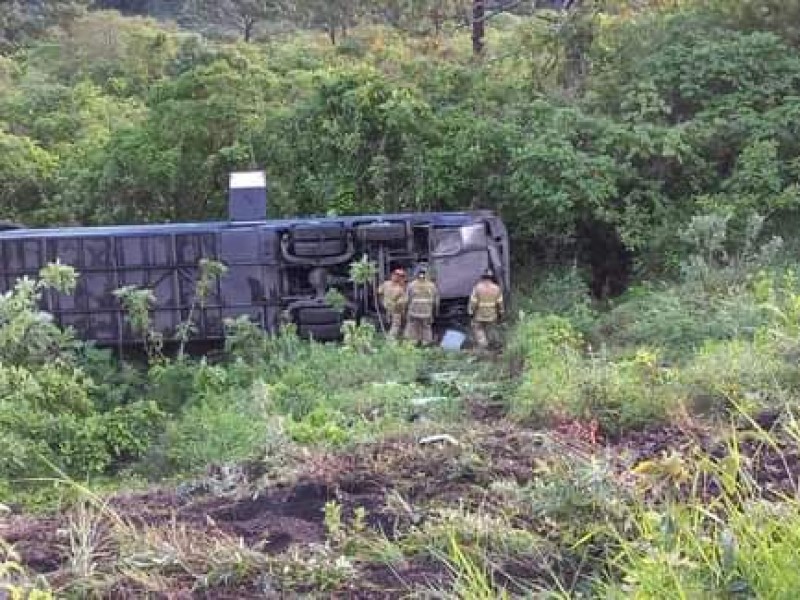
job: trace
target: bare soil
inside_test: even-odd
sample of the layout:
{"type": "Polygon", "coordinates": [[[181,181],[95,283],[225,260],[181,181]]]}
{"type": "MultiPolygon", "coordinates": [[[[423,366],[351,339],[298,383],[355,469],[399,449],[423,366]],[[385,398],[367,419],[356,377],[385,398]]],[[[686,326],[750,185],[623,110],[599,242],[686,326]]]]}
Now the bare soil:
{"type": "MultiPolygon", "coordinates": [[[[490,494],[487,486],[498,480],[517,480],[521,485],[535,477],[537,461],[565,453],[589,458],[596,453],[612,460],[620,471],[627,471],[640,462],[674,450],[686,454],[697,450],[724,455],[727,450],[708,429],[661,428],[629,435],[613,444],[583,439],[568,428],[545,434],[496,419],[457,434],[459,445],[444,443],[422,445],[414,438],[390,439],[345,453],[317,455],[306,463],[293,485],[256,490],[247,488],[232,496],[204,496],[187,500],[171,489],[154,489],[144,493],[118,495],[108,500],[111,511],[138,529],[175,523],[206,536],[224,535],[240,540],[243,546],[273,557],[326,542],[324,506],[333,499],[341,505],[344,519],[350,519],[358,507],[366,509],[368,526],[391,537],[401,536],[430,506],[481,506],[490,494]],[[389,491],[403,499],[411,511],[401,511],[386,501],[389,491]]],[[[60,585],[69,578],[68,545],[65,519],[56,516],[38,517],[16,514],[0,518],[0,537],[10,543],[26,567],[60,585]]],[[[377,564],[360,565],[358,577],[325,597],[368,598],[404,597],[410,588],[445,589],[451,576],[441,563],[418,561],[393,567],[377,564]]],[[[745,439],[741,448],[760,485],[776,494],[797,490],[793,475],[800,472],[799,452],[787,445],[782,452],[745,439]]],[[[254,582],[246,577],[235,586],[199,592],[184,574],[176,574],[163,593],[148,597],[181,598],[237,598],[266,597],[254,582]]],[[[120,585],[108,597],[140,597],[141,590],[120,585]]]]}

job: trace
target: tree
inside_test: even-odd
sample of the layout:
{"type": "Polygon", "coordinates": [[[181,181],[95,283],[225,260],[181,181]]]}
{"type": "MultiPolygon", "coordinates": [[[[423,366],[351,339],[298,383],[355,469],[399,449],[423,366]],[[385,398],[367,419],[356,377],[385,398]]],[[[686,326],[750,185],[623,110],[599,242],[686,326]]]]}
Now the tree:
{"type": "Polygon", "coordinates": [[[485,19],[486,15],[485,6],[485,0],[473,0],[473,8],[472,13],[473,17],[472,32],[472,38],[473,52],[476,56],[480,56],[483,52],[484,45],[485,25],[485,19]]]}
{"type": "Polygon", "coordinates": [[[95,0],[92,6],[93,9],[108,10],[116,10],[123,14],[133,14],[144,15],[148,14],[151,8],[151,0],[95,0]]]}
{"type": "Polygon", "coordinates": [[[58,81],[73,82],[89,79],[117,95],[123,96],[146,91],[150,85],[163,77],[177,54],[179,38],[174,30],[159,25],[155,20],[138,17],[124,17],[113,11],[93,11],[71,23],[69,34],[52,36],[59,44],[60,50],[56,55],[34,56],[31,60],[40,69],[58,81]]]}
{"type": "Polygon", "coordinates": [[[237,30],[246,42],[251,42],[258,25],[273,18],[277,18],[288,13],[292,4],[281,0],[199,0],[198,4],[191,1],[187,3],[187,8],[190,12],[194,12],[211,19],[216,23],[225,27],[237,30]]]}
{"type": "Polygon", "coordinates": [[[294,105],[260,143],[259,162],[269,165],[274,184],[273,204],[283,214],[322,214],[333,208],[339,215],[377,212],[395,212],[412,207],[419,208],[421,171],[426,146],[435,135],[435,123],[430,107],[416,90],[398,84],[372,70],[334,70],[317,80],[311,97],[294,105]]]}
{"type": "Polygon", "coordinates": [[[56,25],[65,25],[78,15],[82,13],[86,6],[88,0],[0,0],[0,51],[6,51],[11,50],[42,34],[49,27],[56,25]]]}
{"type": "Polygon", "coordinates": [[[297,0],[293,3],[296,12],[293,16],[303,25],[323,29],[327,34],[332,44],[336,45],[339,33],[345,38],[349,29],[356,24],[356,20],[362,13],[364,6],[360,0],[297,0]]]}
{"type": "Polygon", "coordinates": [[[437,36],[441,34],[446,23],[453,21],[459,21],[466,24],[470,23],[469,16],[471,0],[382,0],[381,2],[371,3],[371,15],[380,22],[387,22],[394,27],[407,31],[422,34],[433,33],[437,36]]]}
{"type": "Polygon", "coordinates": [[[718,13],[721,20],[737,27],[750,31],[771,31],[780,35],[795,47],[800,46],[800,0],[707,0],[718,13]]]}
{"type": "MultiPolygon", "coordinates": [[[[522,0],[472,0],[472,35],[473,55],[480,56],[483,52],[484,48],[485,26],[487,21],[498,15],[515,9],[523,4],[522,0]]],[[[568,7],[569,1],[562,6],[568,7]]]]}
{"type": "Polygon", "coordinates": [[[272,76],[256,61],[248,61],[246,55],[237,53],[228,60],[222,59],[190,70],[153,88],[146,120],[132,123],[129,127],[113,132],[106,144],[90,158],[89,174],[82,179],[74,177],[76,188],[69,184],[62,193],[64,200],[84,198],[86,220],[110,222],[173,221],[196,220],[224,214],[223,186],[229,172],[251,164],[251,142],[263,119],[269,97],[275,86],[272,76]]]}
{"type": "Polygon", "coordinates": [[[8,134],[0,127],[0,206],[4,207],[0,218],[25,220],[28,213],[40,208],[50,190],[53,172],[57,163],[56,158],[27,137],[8,134]]]}

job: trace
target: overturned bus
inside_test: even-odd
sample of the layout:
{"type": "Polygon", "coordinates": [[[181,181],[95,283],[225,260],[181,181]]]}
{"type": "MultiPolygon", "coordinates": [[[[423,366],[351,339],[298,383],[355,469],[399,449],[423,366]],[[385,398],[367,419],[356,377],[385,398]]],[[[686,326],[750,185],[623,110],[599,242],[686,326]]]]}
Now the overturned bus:
{"type": "Polygon", "coordinates": [[[223,340],[225,319],[246,316],[269,332],[276,332],[284,321],[294,322],[300,335],[323,341],[339,339],[343,319],[379,319],[374,288],[397,266],[411,270],[426,262],[440,290],[441,304],[437,326],[466,326],[467,301],[473,285],[486,268],[491,268],[504,289],[509,290],[509,246],[506,228],[499,218],[490,212],[417,213],[343,217],[267,220],[267,185],[262,170],[230,174],[228,221],[174,224],[43,229],[9,228],[0,232],[0,291],[10,290],[21,276],[35,277],[41,267],[57,260],[79,271],[77,290],[68,295],[49,290],[43,298],[43,308],[53,314],[58,325],[73,328],[79,337],[103,346],[141,345],[141,335],[131,329],[115,290],[127,286],[151,289],[156,299],[151,314],[153,327],[168,339],[174,337],[180,324],[191,317],[195,326],[192,341],[208,343],[223,340]],[[195,293],[201,259],[217,261],[228,267],[198,308],[195,293]],[[378,269],[374,282],[356,285],[350,278],[350,265],[366,257],[378,269]],[[328,303],[335,289],[344,297],[335,307],[328,303]]]}

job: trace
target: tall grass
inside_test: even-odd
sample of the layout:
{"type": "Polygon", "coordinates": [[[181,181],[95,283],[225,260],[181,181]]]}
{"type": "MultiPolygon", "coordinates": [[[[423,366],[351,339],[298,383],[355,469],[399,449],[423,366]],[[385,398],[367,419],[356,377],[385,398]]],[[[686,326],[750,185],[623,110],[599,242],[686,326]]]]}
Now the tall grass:
{"type": "MultiPolygon", "coordinates": [[[[800,498],[796,493],[769,496],[756,484],[747,459],[737,450],[746,440],[735,428],[728,442],[729,453],[723,460],[702,456],[691,466],[695,472],[693,487],[699,491],[709,476],[720,484],[720,494],[704,501],[699,495],[658,505],[641,503],[632,507],[633,535],[618,535],[620,552],[611,565],[611,575],[597,587],[605,596],[615,598],[704,598],[745,597],[771,599],[796,598],[800,585],[800,498]]],[[[789,415],[789,423],[782,430],[783,441],[752,423],[763,446],[776,453],[774,462],[785,465],[784,478],[796,480],[789,453],[800,441],[797,420],[789,415]]]]}
{"type": "Polygon", "coordinates": [[[455,536],[450,536],[447,559],[447,565],[453,576],[455,581],[452,592],[457,598],[468,598],[476,600],[509,600],[510,596],[507,590],[500,586],[495,585],[490,574],[464,552],[455,536]]]}
{"type": "Polygon", "coordinates": [[[0,597],[13,599],[40,600],[54,600],[55,597],[45,581],[30,574],[21,563],[19,557],[11,546],[0,538],[0,597]]]}

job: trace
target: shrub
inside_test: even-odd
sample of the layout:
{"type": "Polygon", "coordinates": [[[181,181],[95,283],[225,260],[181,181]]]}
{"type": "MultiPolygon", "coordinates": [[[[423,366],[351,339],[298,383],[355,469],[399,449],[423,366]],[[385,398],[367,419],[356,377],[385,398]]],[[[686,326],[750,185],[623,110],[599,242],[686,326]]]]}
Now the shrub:
{"type": "Polygon", "coordinates": [[[149,370],[146,375],[148,385],[147,397],[157,403],[160,408],[170,415],[177,415],[194,398],[195,380],[194,375],[197,369],[197,364],[191,361],[176,361],[174,362],[162,362],[154,364],[149,370]]]}
{"type": "Polygon", "coordinates": [[[615,434],[665,420],[671,410],[679,408],[667,372],[659,368],[657,354],[643,349],[632,358],[613,360],[605,353],[583,353],[581,339],[566,321],[557,316],[524,320],[513,337],[514,352],[526,351],[525,365],[520,384],[511,401],[512,413],[518,417],[551,420],[560,416],[597,421],[604,433],[615,434]]]}
{"type": "Polygon", "coordinates": [[[580,331],[586,331],[592,324],[597,315],[592,305],[591,293],[588,285],[577,268],[573,268],[550,272],[539,281],[534,281],[530,287],[526,286],[516,292],[519,299],[516,303],[517,307],[525,314],[559,315],[569,320],[573,327],[580,331]]]}
{"type": "Polygon", "coordinates": [[[735,411],[747,407],[754,408],[778,401],[796,388],[800,382],[796,373],[796,367],[787,363],[779,357],[769,345],[742,340],[720,341],[710,341],[677,373],[676,378],[684,388],[684,392],[691,401],[695,410],[719,415],[731,410],[735,411]]]}
{"type": "Polygon", "coordinates": [[[708,295],[687,287],[676,286],[669,288],[641,288],[631,291],[610,311],[600,317],[591,334],[591,338],[603,341],[612,347],[631,349],[644,344],[663,348],[668,359],[680,360],[701,346],[708,339],[724,340],[744,336],[752,336],[764,320],[763,312],[753,296],[744,290],[737,290],[736,293],[708,295]]]}
{"type": "Polygon", "coordinates": [[[272,390],[275,407],[280,413],[290,415],[295,418],[301,418],[313,411],[319,404],[324,402],[330,390],[337,389],[333,386],[327,386],[324,381],[327,374],[324,370],[315,369],[313,365],[304,365],[298,364],[282,373],[273,386],[272,390]]]}
{"type": "Polygon", "coordinates": [[[68,361],[74,358],[73,349],[73,337],[56,326],[51,314],[38,310],[44,294],[53,290],[67,294],[74,289],[77,275],[73,269],[56,263],[48,265],[40,270],[39,278],[34,280],[24,277],[18,280],[10,291],[0,296],[0,363],[11,365],[33,366],[59,361],[68,361]]]}
{"type": "Polygon", "coordinates": [[[299,421],[289,420],[287,431],[293,441],[303,444],[320,444],[334,446],[342,445],[351,440],[351,431],[348,425],[349,418],[341,412],[327,408],[317,407],[299,421]]]}
{"type": "Polygon", "coordinates": [[[620,566],[622,583],[607,581],[597,587],[602,596],[611,598],[710,597],[792,598],[800,585],[800,574],[795,566],[800,558],[800,506],[794,500],[780,504],[751,500],[743,506],[737,502],[725,501],[717,506],[714,516],[701,504],[679,504],[657,511],[640,509],[633,523],[635,529],[631,540],[623,541],[620,555],[614,562],[620,566]]]}
{"type": "Polygon", "coordinates": [[[178,420],[169,424],[163,443],[163,451],[173,469],[193,471],[214,463],[237,461],[254,456],[265,444],[267,422],[264,415],[256,414],[251,406],[231,394],[216,399],[204,401],[188,408],[178,420]]]}
{"type": "Polygon", "coordinates": [[[3,407],[0,407],[0,429],[3,433],[0,437],[0,489],[2,489],[2,484],[8,481],[26,477],[35,477],[53,473],[48,473],[48,465],[41,459],[46,458],[52,458],[52,450],[42,437],[33,437],[23,430],[18,432],[8,425],[7,414],[3,407]]]}
{"type": "Polygon", "coordinates": [[[584,367],[580,349],[581,339],[566,320],[560,317],[551,317],[523,317],[512,332],[508,347],[507,354],[511,360],[518,359],[522,361],[523,371],[520,384],[511,402],[512,413],[519,417],[545,417],[553,406],[564,406],[577,392],[578,379],[575,375],[575,371],[584,367]]]}
{"type": "Polygon", "coordinates": [[[108,412],[94,414],[83,419],[62,415],[53,423],[53,430],[49,437],[57,459],[67,473],[84,476],[105,473],[114,468],[136,460],[143,455],[162,428],[162,414],[152,402],[141,402],[114,409],[108,412]]]}
{"type": "MultiPolygon", "coordinates": [[[[148,378],[148,373],[142,369],[129,363],[118,360],[110,350],[101,350],[88,345],[81,348],[79,354],[79,366],[93,384],[87,389],[93,404],[100,412],[137,401],[147,396],[148,378]]],[[[164,396],[160,393],[151,395],[162,409],[165,405],[160,401],[164,396]]]]}
{"type": "Polygon", "coordinates": [[[165,457],[169,467],[173,470],[196,470],[210,463],[229,462],[253,457],[267,446],[271,423],[280,412],[276,396],[276,387],[265,383],[262,379],[255,379],[247,383],[234,381],[235,370],[218,367],[206,367],[204,376],[198,374],[205,369],[201,368],[196,371],[195,385],[201,393],[195,394],[181,415],[167,426],[167,431],[156,452],[165,457]]]}
{"type": "Polygon", "coordinates": [[[579,384],[576,395],[570,397],[564,408],[568,414],[587,421],[596,420],[605,434],[616,435],[631,430],[641,429],[666,421],[672,411],[679,409],[679,404],[667,379],[656,367],[656,356],[645,352],[640,352],[633,360],[610,361],[600,356],[591,358],[586,366],[578,372],[579,384]]]}
{"type": "MultiPolygon", "coordinates": [[[[3,447],[3,458],[0,462],[0,481],[23,477],[55,476],[54,467],[71,476],[85,476],[112,472],[124,463],[138,459],[161,430],[163,414],[154,403],[134,400],[136,385],[119,388],[116,403],[102,396],[114,389],[114,380],[123,381],[122,369],[106,371],[108,363],[97,353],[75,341],[54,324],[50,315],[39,311],[37,306],[46,291],[57,290],[65,294],[75,287],[76,273],[70,268],[55,263],[42,269],[38,280],[23,279],[0,299],[0,435],[3,447]],[[98,410],[94,400],[99,397],[105,410],[98,410]],[[105,383],[97,387],[92,373],[105,383]]],[[[138,378],[128,376],[128,380],[138,384],[138,378]]]]}

